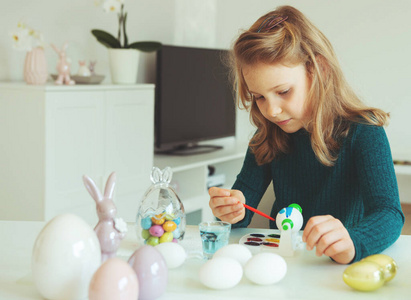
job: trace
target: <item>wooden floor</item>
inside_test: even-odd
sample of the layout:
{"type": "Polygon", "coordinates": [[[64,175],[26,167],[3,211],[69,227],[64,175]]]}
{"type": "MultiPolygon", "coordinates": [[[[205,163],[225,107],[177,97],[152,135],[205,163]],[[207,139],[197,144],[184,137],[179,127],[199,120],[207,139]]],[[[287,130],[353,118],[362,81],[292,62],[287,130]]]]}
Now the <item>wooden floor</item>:
{"type": "Polygon", "coordinates": [[[401,204],[402,208],[405,218],[405,222],[404,226],[402,230],[402,235],[411,235],[411,204],[401,204]]]}

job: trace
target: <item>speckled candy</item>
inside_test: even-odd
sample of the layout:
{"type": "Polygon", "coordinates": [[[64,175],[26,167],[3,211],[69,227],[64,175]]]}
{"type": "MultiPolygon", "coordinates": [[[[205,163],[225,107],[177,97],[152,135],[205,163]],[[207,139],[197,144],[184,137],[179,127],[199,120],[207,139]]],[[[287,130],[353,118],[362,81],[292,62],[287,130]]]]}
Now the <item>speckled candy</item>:
{"type": "Polygon", "coordinates": [[[160,225],[153,225],[149,230],[150,235],[157,237],[161,237],[164,233],[164,230],[162,226],[160,225]]]}
{"type": "Polygon", "coordinates": [[[173,231],[177,228],[177,224],[175,222],[171,221],[167,221],[162,225],[164,230],[167,232],[171,232],[173,231]]]}
{"type": "Polygon", "coordinates": [[[161,214],[157,215],[151,218],[151,220],[154,224],[158,225],[162,225],[165,221],[165,217],[161,214]]]}
{"type": "Polygon", "coordinates": [[[145,240],[149,238],[150,236],[149,230],[145,229],[143,229],[141,234],[143,239],[145,239],[145,240]]]}
{"type": "Polygon", "coordinates": [[[155,246],[159,244],[159,238],[154,236],[150,236],[146,241],[146,244],[151,246],[155,246]]]}
{"type": "Polygon", "coordinates": [[[147,230],[151,227],[152,223],[152,221],[150,217],[146,217],[146,218],[141,219],[141,226],[142,228],[147,230]]]}
{"type": "Polygon", "coordinates": [[[173,238],[173,233],[171,232],[166,232],[159,238],[159,242],[161,243],[172,242],[173,238]]]}
{"type": "Polygon", "coordinates": [[[171,214],[167,214],[166,213],[165,218],[167,221],[171,221],[175,218],[174,214],[170,213],[171,214]]]}

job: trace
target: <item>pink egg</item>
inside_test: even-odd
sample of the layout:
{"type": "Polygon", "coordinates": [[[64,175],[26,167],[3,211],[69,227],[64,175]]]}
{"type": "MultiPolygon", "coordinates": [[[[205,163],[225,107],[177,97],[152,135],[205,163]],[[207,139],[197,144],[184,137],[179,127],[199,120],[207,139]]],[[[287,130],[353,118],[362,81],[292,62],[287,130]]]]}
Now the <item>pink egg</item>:
{"type": "Polygon", "coordinates": [[[153,236],[160,237],[164,234],[164,230],[162,226],[160,225],[154,225],[149,229],[149,233],[153,236]]]}
{"type": "Polygon", "coordinates": [[[131,300],[137,299],[139,291],[139,286],[137,277],[134,271],[128,263],[118,258],[111,258],[104,262],[94,274],[91,280],[89,288],[89,300],[110,300],[114,299],[131,300]]]}
{"type": "Polygon", "coordinates": [[[142,246],[133,253],[128,262],[134,270],[137,275],[139,286],[139,295],[138,299],[141,300],[155,299],[162,295],[166,290],[168,278],[168,269],[165,261],[159,250],[152,246],[145,245],[142,246]]]}

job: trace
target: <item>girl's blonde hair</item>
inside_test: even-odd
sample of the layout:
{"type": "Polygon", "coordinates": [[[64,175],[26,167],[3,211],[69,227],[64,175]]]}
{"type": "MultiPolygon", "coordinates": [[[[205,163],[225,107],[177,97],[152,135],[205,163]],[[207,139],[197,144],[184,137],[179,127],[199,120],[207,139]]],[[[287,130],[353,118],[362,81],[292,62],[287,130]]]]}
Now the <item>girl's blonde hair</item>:
{"type": "Polygon", "coordinates": [[[317,158],[323,165],[332,166],[337,158],[340,146],[341,138],[347,136],[351,122],[359,122],[367,124],[382,126],[388,121],[389,115],[382,110],[365,106],[346,82],[331,44],[321,31],[316,28],[301,12],[291,6],[282,6],[258,19],[249,30],[243,32],[234,43],[231,53],[231,59],[234,87],[237,93],[237,105],[250,110],[250,118],[258,130],[249,143],[259,165],[270,162],[281,154],[289,152],[289,135],[264,117],[259,110],[247,86],[242,73],[243,66],[259,63],[273,64],[278,63],[294,65],[303,64],[311,82],[306,103],[310,109],[311,115],[311,121],[304,127],[310,134],[311,144],[317,158]],[[272,18],[286,19],[267,31],[261,30],[260,25],[269,23],[272,18]]]}

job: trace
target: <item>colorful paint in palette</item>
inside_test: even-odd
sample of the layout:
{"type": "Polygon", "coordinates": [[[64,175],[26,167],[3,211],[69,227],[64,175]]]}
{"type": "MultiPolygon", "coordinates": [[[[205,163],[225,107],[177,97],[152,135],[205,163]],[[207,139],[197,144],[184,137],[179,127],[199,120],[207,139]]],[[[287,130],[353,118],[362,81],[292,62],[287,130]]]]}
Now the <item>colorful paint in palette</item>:
{"type": "Polygon", "coordinates": [[[278,250],[279,245],[280,241],[280,234],[266,234],[256,233],[252,233],[244,236],[240,239],[239,243],[246,246],[253,254],[255,254],[261,251],[273,251],[278,250]]]}

